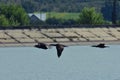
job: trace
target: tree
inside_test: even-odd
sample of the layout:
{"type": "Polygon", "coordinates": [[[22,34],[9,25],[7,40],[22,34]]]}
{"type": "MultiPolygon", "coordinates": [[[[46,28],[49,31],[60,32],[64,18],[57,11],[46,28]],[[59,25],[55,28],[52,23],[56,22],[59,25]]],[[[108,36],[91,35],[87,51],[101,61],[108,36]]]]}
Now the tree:
{"type": "Polygon", "coordinates": [[[95,10],[95,8],[87,8],[85,7],[81,12],[79,16],[78,22],[81,24],[103,24],[104,22],[104,21],[103,17],[101,13],[97,13],[95,10]]]}
{"type": "Polygon", "coordinates": [[[115,24],[116,24],[116,4],[117,0],[113,0],[113,4],[112,17],[112,23],[115,24]]]}
{"type": "Polygon", "coordinates": [[[110,21],[112,21],[112,13],[111,15],[112,11],[112,2],[110,0],[106,0],[104,4],[105,6],[104,5],[101,9],[101,11],[105,20],[110,21]]]}
{"type": "MultiPolygon", "coordinates": [[[[116,11],[117,7],[117,0],[113,0],[113,4],[112,17],[112,23],[114,24],[118,23],[116,22],[117,18],[117,9],[116,11]]],[[[120,0],[119,0],[119,1],[120,1],[120,0]]]]}
{"type": "Polygon", "coordinates": [[[40,6],[37,4],[39,3],[31,0],[26,1],[28,0],[24,0],[24,2],[23,0],[21,4],[25,10],[29,13],[36,12],[34,11],[39,11],[40,6]]]}
{"type": "Polygon", "coordinates": [[[3,26],[8,26],[9,24],[8,18],[7,20],[6,18],[4,15],[0,15],[0,25],[3,26]]]}
{"type": "Polygon", "coordinates": [[[119,2],[120,0],[106,0],[105,2],[105,6],[101,8],[101,12],[102,12],[105,19],[106,20],[110,21],[114,24],[116,24],[118,22],[116,21],[120,19],[120,7],[119,2]]]}
{"type": "Polygon", "coordinates": [[[24,9],[20,6],[16,5],[8,5],[2,4],[4,5],[0,5],[0,15],[4,15],[5,18],[9,21],[9,25],[17,26],[20,25],[28,25],[29,21],[29,20],[28,16],[24,9]]]}

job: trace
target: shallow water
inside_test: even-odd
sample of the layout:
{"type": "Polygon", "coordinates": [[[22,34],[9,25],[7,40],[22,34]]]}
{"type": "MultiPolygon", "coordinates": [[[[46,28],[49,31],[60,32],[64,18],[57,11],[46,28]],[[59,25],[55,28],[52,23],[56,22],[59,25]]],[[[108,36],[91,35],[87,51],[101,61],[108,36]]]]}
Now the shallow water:
{"type": "Polygon", "coordinates": [[[120,46],[118,45],[113,45],[109,48],[101,49],[88,46],[72,46],[65,48],[61,57],[59,58],[57,58],[56,49],[54,48],[47,50],[38,49],[33,47],[20,47],[14,48],[16,47],[10,48],[0,48],[0,80],[120,80],[120,46]]]}

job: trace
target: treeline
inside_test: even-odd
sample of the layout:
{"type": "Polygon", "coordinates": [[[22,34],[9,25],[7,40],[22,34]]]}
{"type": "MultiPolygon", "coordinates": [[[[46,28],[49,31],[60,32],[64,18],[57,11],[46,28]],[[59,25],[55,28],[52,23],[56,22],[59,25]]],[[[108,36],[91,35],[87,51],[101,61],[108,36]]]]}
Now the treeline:
{"type": "MultiPolygon", "coordinates": [[[[113,11],[113,0],[111,1],[106,0],[105,3],[105,4],[101,9],[101,11],[97,11],[99,10],[95,7],[89,7],[88,9],[88,6],[83,8],[82,9],[79,13],[79,16],[77,20],[69,19],[68,20],[64,19],[59,19],[52,17],[53,18],[48,18],[47,20],[43,22],[44,21],[38,21],[34,23],[31,23],[29,17],[28,18],[28,13],[23,6],[11,3],[7,2],[7,0],[2,1],[5,3],[5,1],[8,3],[4,4],[1,4],[0,7],[0,25],[5,26],[12,26],[29,25],[47,25],[45,24],[52,25],[68,25],[85,24],[93,24],[91,25],[98,24],[120,24],[120,14],[119,14],[120,12],[119,7],[120,9],[119,5],[118,0],[115,1],[117,1],[116,6],[116,11],[113,11]],[[114,19],[116,18],[116,23],[113,23],[115,20],[113,20],[114,17],[114,19]],[[114,13],[116,12],[116,13],[114,16],[113,13],[114,13]]],[[[17,2],[18,1],[19,1],[19,4],[23,3],[20,1],[19,0],[16,0],[16,4],[17,2]]],[[[83,2],[91,2],[86,0],[82,1],[83,2]]],[[[52,0],[54,3],[54,1],[58,2],[58,0],[52,0]]],[[[31,10],[33,8],[35,8],[31,6],[31,10]]],[[[37,1],[42,1],[40,0],[34,0],[37,1]]],[[[24,0],[23,2],[26,1],[28,0],[24,0]]],[[[13,1],[15,0],[11,0],[13,1]]],[[[33,0],[29,0],[31,1],[33,0]]],[[[63,0],[61,0],[59,0],[61,1],[63,0]]],[[[51,1],[50,3],[52,3],[51,1]]],[[[65,1],[67,0],[64,0],[65,1]]]]}
{"type": "Polygon", "coordinates": [[[52,11],[57,12],[80,12],[83,8],[84,7],[97,7],[95,8],[100,9],[104,4],[105,0],[98,0],[100,1],[96,0],[98,1],[94,0],[0,0],[0,3],[11,4],[18,4],[23,6],[25,10],[29,13],[38,11],[45,12],[50,12],[50,11],[54,12],[52,11]]]}
{"type": "MultiPolygon", "coordinates": [[[[96,10],[93,6],[92,8],[84,7],[80,13],[79,12],[79,16],[78,19],[59,19],[52,17],[46,19],[48,20],[44,21],[39,20],[35,21],[33,20],[32,22],[28,16],[27,12],[22,7],[18,5],[0,5],[0,26],[26,26],[24,25],[33,26],[48,25],[75,25],[86,24],[84,25],[89,24],[93,25],[104,24],[112,24],[112,22],[110,21],[106,21],[103,16],[102,13],[96,11],[96,10]]],[[[118,19],[116,24],[120,24],[120,19],[119,21],[118,19]]]]}
{"type": "MultiPolygon", "coordinates": [[[[0,3],[3,4],[3,3],[8,4],[18,4],[22,6],[25,10],[27,13],[40,12],[79,12],[77,13],[81,12],[84,7],[95,7],[97,12],[101,12],[103,15],[105,20],[111,21],[112,13],[111,15],[112,11],[113,3],[114,0],[0,0],[0,3]]],[[[116,0],[117,2],[116,10],[117,12],[116,11],[117,15],[117,19],[120,19],[120,0],[116,0]]]]}
{"type": "MultiPolygon", "coordinates": [[[[102,13],[98,13],[94,7],[90,8],[87,7],[83,8],[83,9],[80,13],[78,19],[74,20],[76,19],[66,19],[68,20],[64,19],[61,19],[53,17],[54,18],[49,18],[44,22],[40,23],[42,26],[42,24],[45,25],[45,24],[52,25],[82,25],[80,24],[85,25],[87,25],[85,24],[90,25],[88,24],[93,25],[108,24],[112,24],[112,22],[110,21],[106,21],[103,16],[102,13]]],[[[120,24],[119,20],[118,22],[117,20],[117,24],[120,24]]]]}

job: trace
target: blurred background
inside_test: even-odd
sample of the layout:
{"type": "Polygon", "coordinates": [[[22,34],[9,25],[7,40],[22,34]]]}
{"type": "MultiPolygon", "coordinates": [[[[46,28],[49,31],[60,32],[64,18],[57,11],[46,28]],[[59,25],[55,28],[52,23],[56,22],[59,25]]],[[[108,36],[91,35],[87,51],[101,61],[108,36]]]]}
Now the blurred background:
{"type": "Polygon", "coordinates": [[[95,25],[108,24],[110,25],[115,24],[120,24],[120,0],[68,0],[70,1],[66,0],[0,0],[0,25],[3,26],[32,26],[32,27],[44,25],[74,25],[89,24],[95,25]]]}

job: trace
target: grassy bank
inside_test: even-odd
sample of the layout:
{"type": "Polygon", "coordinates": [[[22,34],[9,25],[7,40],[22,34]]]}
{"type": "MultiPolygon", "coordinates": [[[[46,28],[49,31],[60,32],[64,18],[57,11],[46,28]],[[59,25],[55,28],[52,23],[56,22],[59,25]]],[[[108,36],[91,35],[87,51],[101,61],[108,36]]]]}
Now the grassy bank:
{"type": "Polygon", "coordinates": [[[53,17],[59,19],[74,19],[75,20],[79,18],[79,13],[71,13],[61,12],[63,13],[57,12],[48,12],[47,14],[47,18],[52,18],[53,17]]]}

